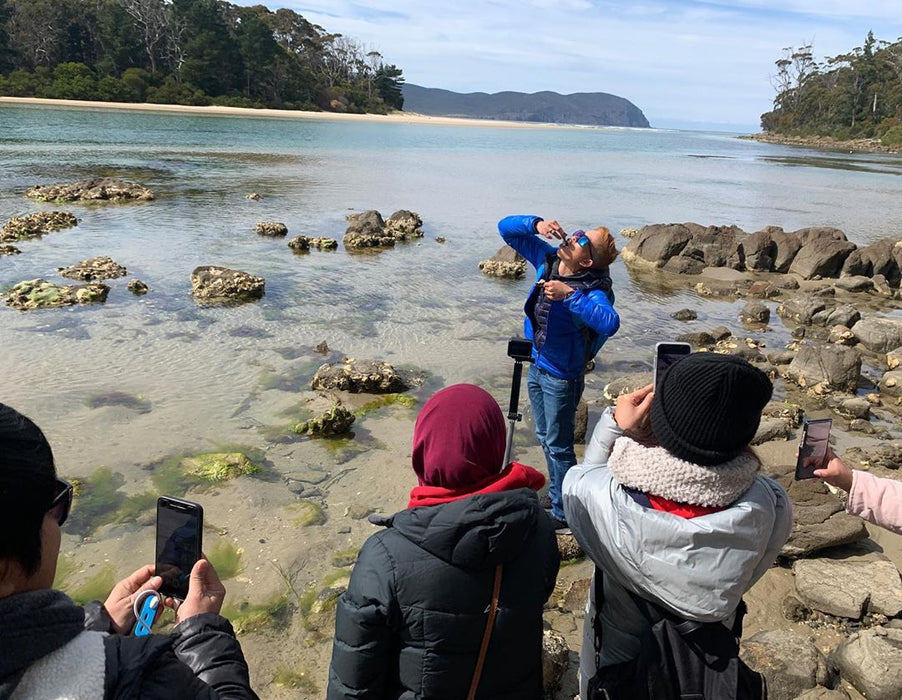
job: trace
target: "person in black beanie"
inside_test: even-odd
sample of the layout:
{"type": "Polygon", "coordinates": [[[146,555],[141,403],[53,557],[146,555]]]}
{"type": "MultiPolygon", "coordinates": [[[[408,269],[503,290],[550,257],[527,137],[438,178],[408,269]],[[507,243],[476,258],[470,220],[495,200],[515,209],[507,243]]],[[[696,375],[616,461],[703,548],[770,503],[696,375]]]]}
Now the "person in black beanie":
{"type": "Polygon", "coordinates": [[[563,486],[565,515],[574,535],[604,578],[590,587],[580,666],[580,696],[586,698],[587,683],[597,670],[636,658],[649,622],[635,601],[643,599],[684,620],[733,624],[743,595],[775,561],[792,528],[792,506],[782,486],[759,474],[760,461],[748,447],[758,428],[762,410],[772,396],[772,385],[767,376],[742,358],[711,353],[692,353],[669,367],[654,394],[652,384],[619,398],[614,409],[607,409],[593,432],[583,463],[569,470],[563,486]],[[600,609],[596,610],[596,587],[602,582],[604,592],[600,609]],[[597,614],[600,646],[596,658],[595,635],[597,614]]]}

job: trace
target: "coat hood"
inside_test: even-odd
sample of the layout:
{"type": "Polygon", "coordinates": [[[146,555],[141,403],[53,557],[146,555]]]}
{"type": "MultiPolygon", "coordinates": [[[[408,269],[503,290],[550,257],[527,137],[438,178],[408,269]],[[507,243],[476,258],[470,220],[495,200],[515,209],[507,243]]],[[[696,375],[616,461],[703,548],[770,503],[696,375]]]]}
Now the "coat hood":
{"type": "Polygon", "coordinates": [[[498,493],[476,495],[441,505],[411,508],[396,514],[389,523],[397,532],[417,546],[444,561],[461,568],[479,570],[509,561],[519,554],[534,531],[541,517],[547,517],[540,507],[536,493],[527,487],[498,493]]]}

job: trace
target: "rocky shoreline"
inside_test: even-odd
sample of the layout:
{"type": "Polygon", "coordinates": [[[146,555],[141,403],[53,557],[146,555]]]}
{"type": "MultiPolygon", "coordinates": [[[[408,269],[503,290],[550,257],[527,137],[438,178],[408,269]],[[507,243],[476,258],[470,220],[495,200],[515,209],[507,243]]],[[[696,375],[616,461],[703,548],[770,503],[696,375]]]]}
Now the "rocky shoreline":
{"type": "Polygon", "coordinates": [[[880,153],[895,154],[901,154],[902,150],[897,146],[888,146],[883,144],[880,139],[873,138],[865,139],[838,140],[828,136],[792,136],[769,133],[756,134],[739,136],[738,138],[745,140],[753,140],[758,142],[846,152],[880,153]]]}

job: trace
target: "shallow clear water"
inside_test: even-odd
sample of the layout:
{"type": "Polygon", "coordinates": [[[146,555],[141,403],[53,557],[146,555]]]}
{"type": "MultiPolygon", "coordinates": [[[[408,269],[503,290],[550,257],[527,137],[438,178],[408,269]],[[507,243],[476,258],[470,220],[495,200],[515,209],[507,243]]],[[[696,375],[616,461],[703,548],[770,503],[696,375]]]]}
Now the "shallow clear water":
{"type": "MultiPolygon", "coordinates": [[[[272,387],[272,375],[285,375],[288,388],[301,389],[320,358],[311,348],[324,339],[335,353],[419,367],[430,373],[432,386],[468,380],[503,388],[510,369],[505,339],[521,329],[521,305],[531,283],[486,279],[476,266],[501,246],[495,223],[509,213],[530,213],[557,218],[567,230],[605,224],[613,230],[671,221],[737,225],[751,232],[769,224],[791,229],[816,225],[837,226],[861,244],[902,232],[902,158],[823,153],[744,141],[720,134],[620,129],[515,129],[224,117],[0,106],[0,218],[60,207],[77,213],[79,227],[20,244],[22,255],[0,258],[0,286],[38,277],[59,281],[55,268],[104,254],[129,268],[130,277],[114,281],[106,305],[26,313],[0,308],[0,399],[33,416],[50,436],[66,473],[79,473],[103,463],[140,480],[136,466],[178,450],[231,442],[266,444],[252,426],[271,423],[287,395],[272,387]],[[400,207],[418,212],[425,222],[425,239],[377,254],[321,253],[295,256],[283,240],[259,237],[250,230],[258,220],[284,220],[292,234],[343,236],[348,213],[377,208],[387,216],[400,207]],[[158,194],[156,202],[126,206],[43,205],[24,199],[25,187],[99,174],[119,176],[146,184],[158,194]],[[233,267],[266,277],[266,295],[259,302],[231,308],[200,308],[190,297],[190,270],[207,263],[233,267]],[[141,395],[152,403],[150,412],[86,406],[88,396],[116,390],[141,395]],[[125,290],[131,275],[144,280],[153,291],[139,299],[125,290]],[[265,196],[259,203],[244,199],[253,190],[265,196]]],[[[668,314],[687,305],[699,311],[698,330],[725,323],[738,332],[738,303],[699,300],[693,292],[670,293],[635,281],[620,261],[612,270],[623,329],[604,348],[589,390],[598,390],[612,370],[648,365],[653,344],[688,329],[668,314]]],[[[789,334],[776,318],[763,337],[770,347],[784,344],[789,334]]]]}

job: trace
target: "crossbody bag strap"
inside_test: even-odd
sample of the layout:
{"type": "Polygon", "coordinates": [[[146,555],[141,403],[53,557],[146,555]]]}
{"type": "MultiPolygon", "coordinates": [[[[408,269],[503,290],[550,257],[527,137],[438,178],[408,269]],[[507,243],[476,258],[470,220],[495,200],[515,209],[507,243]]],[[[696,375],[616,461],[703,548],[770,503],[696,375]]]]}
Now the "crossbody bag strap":
{"type": "Polygon", "coordinates": [[[494,583],[491,602],[487,613],[489,613],[483,638],[478,658],[467,699],[468,700],[474,700],[478,687],[486,656],[497,613],[500,591],[502,575],[502,565],[498,564],[495,570],[494,583]]]}

